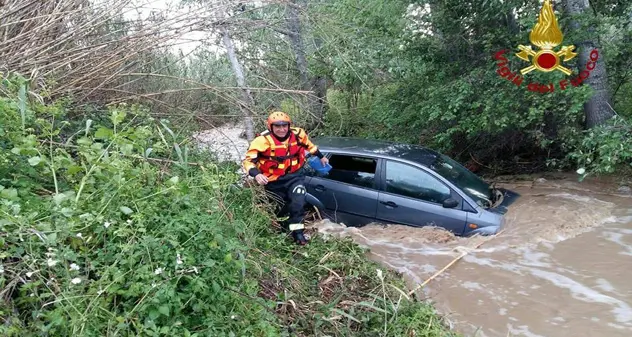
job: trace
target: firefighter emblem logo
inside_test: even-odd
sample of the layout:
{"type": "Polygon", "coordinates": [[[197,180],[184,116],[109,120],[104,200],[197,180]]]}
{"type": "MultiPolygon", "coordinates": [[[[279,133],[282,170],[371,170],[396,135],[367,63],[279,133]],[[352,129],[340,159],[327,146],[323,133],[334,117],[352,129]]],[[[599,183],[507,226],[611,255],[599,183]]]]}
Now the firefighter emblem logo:
{"type": "Polygon", "coordinates": [[[553,50],[563,42],[563,35],[558,26],[558,22],[552,7],[550,0],[545,0],[539,14],[538,21],[535,25],[530,33],[529,39],[531,44],[539,48],[539,50],[533,50],[531,46],[518,45],[520,52],[516,54],[517,57],[532,64],[519,71],[524,75],[534,70],[538,70],[544,72],[560,71],[569,76],[573,71],[560,64],[574,58],[577,54],[573,52],[575,45],[563,46],[557,51],[553,50]]]}

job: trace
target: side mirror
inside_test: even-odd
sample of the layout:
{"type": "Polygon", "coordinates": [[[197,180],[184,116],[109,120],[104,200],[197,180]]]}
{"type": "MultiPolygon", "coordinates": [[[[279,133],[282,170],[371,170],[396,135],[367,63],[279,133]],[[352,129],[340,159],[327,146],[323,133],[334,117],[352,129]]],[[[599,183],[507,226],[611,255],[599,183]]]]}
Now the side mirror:
{"type": "Polygon", "coordinates": [[[443,202],[443,207],[446,208],[453,208],[459,205],[458,201],[450,197],[450,198],[445,199],[443,202]]]}

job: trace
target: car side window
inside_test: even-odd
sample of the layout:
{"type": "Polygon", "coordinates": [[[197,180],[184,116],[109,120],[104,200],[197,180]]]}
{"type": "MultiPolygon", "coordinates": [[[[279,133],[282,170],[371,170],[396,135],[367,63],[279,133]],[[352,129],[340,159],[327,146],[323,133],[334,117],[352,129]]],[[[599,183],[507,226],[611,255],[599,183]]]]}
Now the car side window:
{"type": "Polygon", "coordinates": [[[329,163],[333,168],[323,177],[325,178],[362,187],[370,188],[374,188],[375,176],[377,165],[377,160],[372,158],[357,156],[333,154],[329,158],[329,163]]]}
{"type": "Polygon", "coordinates": [[[386,192],[392,193],[404,196],[440,204],[446,199],[451,196],[451,192],[450,188],[428,173],[420,169],[410,165],[394,161],[386,161],[386,192]]]}

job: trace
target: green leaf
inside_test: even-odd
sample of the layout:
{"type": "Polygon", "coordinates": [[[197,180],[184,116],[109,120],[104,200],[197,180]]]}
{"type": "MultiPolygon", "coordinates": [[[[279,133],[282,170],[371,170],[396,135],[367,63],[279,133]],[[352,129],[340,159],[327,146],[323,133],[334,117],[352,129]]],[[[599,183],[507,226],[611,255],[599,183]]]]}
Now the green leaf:
{"type": "Polygon", "coordinates": [[[125,118],[127,114],[125,111],[115,110],[113,110],[110,118],[114,125],[117,125],[121,123],[125,118]]]}
{"type": "Polygon", "coordinates": [[[108,128],[102,127],[100,127],[96,132],[95,134],[95,138],[100,139],[109,139],[113,134],[113,130],[108,128]]]}
{"type": "Polygon", "coordinates": [[[167,126],[164,120],[161,120],[160,122],[161,124],[167,132],[171,135],[174,140],[176,139],[174,132],[167,126]]]}
{"type": "Polygon", "coordinates": [[[92,140],[90,138],[86,137],[82,137],[77,140],[77,144],[88,146],[92,144],[92,140]]]}
{"type": "Polygon", "coordinates": [[[128,207],[124,206],[121,206],[120,208],[121,212],[122,212],[127,215],[132,214],[133,212],[133,210],[128,207]]]}
{"type": "Polygon", "coordinates": [[[53,196],[53,198],[52,198],[56,205],[59,206],[62,202],[68,198],[68,196],[62,193],[58,193],[53,196]]]}
{"type": "Polygon", "coordinates": [[[73,213],[73,210],[71,208],[65,207],[61,209],[61,212],[64,216],[68,217],[72,217],[73,213]]]}
{"type": "Polygon", "coordinates": [[[123,154],[128,155],[132,154],[133,150],[133,145],[128,143],[129,144],[125,144],[120,147],[123,154]]]}
{"type": "Polygon", "coordinates": [[[152,320],[156,320],[160,315],[160,312],[157,310],[153,309],[151,310],[150,310],[148,314],[150,319],[152,320]]]}
{"type": "Polygon", "coordinates": [[[169,181],[170,183],[175,185],[176,184],[179,182],[179,177],[177,176],[175,176],[169,179],[169,181]]]}
{"type": "Polygon", "coordinates": [[[53,232],[46,235],[46,239],[49,244],[55,244],[57,239],[57,233],[55,233],[53,232]]]}
{"type": "Polygon", "coordinates": [[[42,160],[41,157],[37,156],[35,156],[30,158],[29,157],[28,161],[31,166],[35,166],[39,164],[42,160]]]}
{"type": "Polygon", "coordinates": [[[226,254],[224,258],[224,262],[229,263],[232,261],[232,255],[230,252],[226,254]]]}
{"type": "Polygon", "coordinates": [[[168,306],[167,305],[163,305],[158,308],[158,309],[160,313],[166,316],[169,316],[170,311],[168,306]]]}
{"type": "Polygon", "coordinates": [[[81,167],[76,165],[72,165],[67,169],[67,173],[70,175],[73,175],[81,171],[82,169],[81,167]]]}
{"type": "Polygon", "coordinates": [[[10,188],[8,189],[4,189],[0,191],[0,195],[2,198],[12,200],[17,199],[18,195],[18,193],[16,189],[14,188],[10,188]]]}

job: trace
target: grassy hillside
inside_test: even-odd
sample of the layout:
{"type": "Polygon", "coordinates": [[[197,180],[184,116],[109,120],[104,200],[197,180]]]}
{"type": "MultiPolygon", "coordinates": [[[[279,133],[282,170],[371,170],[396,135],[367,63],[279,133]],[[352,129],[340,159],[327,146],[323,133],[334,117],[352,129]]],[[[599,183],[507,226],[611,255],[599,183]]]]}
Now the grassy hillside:
{"type": "Polygon", "coordinates": [[[273,220],[259,197],[259,190],[239,187],[234,165],[219,166],[196,152],[163,121],[152,120],[140,106],[113,106],[101,113],[109,117],[99,121],[66,119],[72,105],[62,101],[46,104],[28,88],[23,78],[2,79],[0,101],[0,218],[0,336],[118,336],[131,335],[158,336],[449,336],[431,307],[407,298],[402,279],[367,260],[359,247],[347,239],[324,241],[318,236],[306,247],[295,246],[274,228],[273,220]]]}

